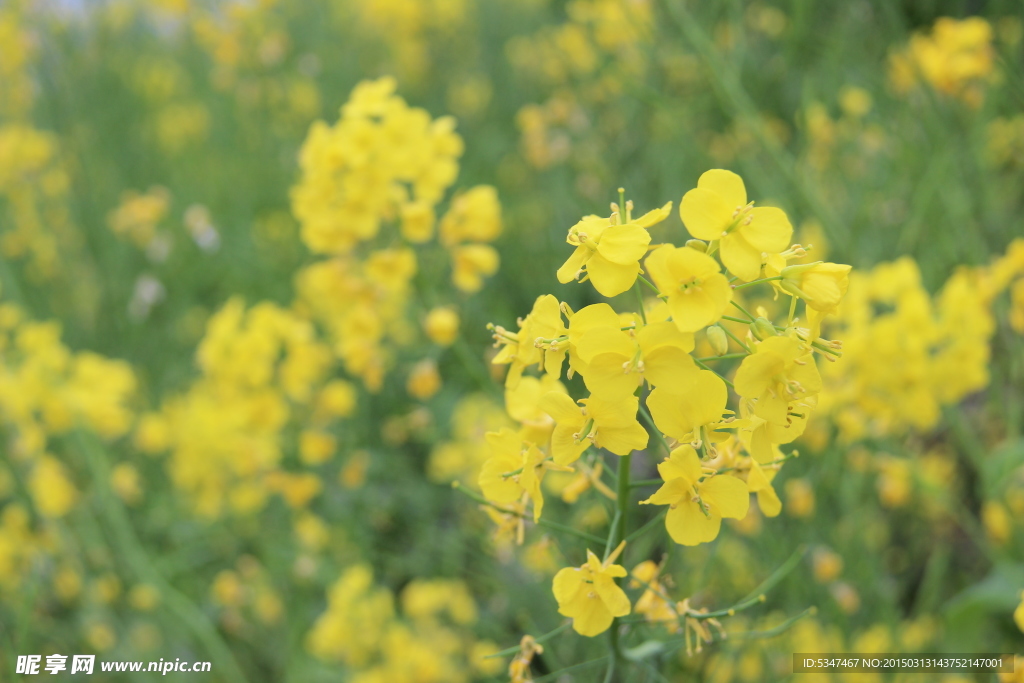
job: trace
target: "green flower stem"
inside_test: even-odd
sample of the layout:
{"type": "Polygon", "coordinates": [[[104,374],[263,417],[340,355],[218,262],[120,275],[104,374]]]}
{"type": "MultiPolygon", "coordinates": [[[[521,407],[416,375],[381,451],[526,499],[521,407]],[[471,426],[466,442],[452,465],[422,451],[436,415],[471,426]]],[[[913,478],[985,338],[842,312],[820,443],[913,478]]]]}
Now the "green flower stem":
{"type": "Polygon", "coordinates": [[[628,526],[630,494],[630,470],[632,454],[630,453],[619,457],[617,472],[618,476],[618,486],[617,509],[620,523],[612,536],[613,540],[612,545],[613,550],[626,536],[626,530],[628,526]]]}
{"type": "MultiPolygon", "coordinates": [[[[486,505],[500,512],[525,519],[532,519],[532,516],[524,514],[502,507],[487,500],[482,496],[462,485],[458,481],[452,483],[452,487],[480,504],[486,505]]],[[[543,519],[541,519],[536,522],[538,526],[542,526],[557,531],[575,536],[590,543],[604,543],[605,539],[592,534],[574,529],[570,527],[543,519]]]]}
{"type": "Polygon", "coordinates": [[[633,481],[631,484],[632,487],[636,488],[648,486],[653,486],[657,485],[659,486],[664,483],[665,483],[663,479],[658,478],[656,479],[646,479],[633,481]]]}
{"type": "Polygon", "coordinates": [[[720,326],[725,333],[742,348],[745,350],[747,355],[753,353],[749,346],[732,332],[724,326],[720,326]]]}
{"type": "MultiPolygon", "coordinates": [[[[733,383],[719,373],[715,373],[731,388],[735,388],[733,383]]],[[[704,363],[699,360],[695,359],[695,362],[704,369],[709,371],[716,372],[704,363]]]]}
{"type": "Polygon", "coordinates": [[[609,532],[609,535],[606,541],[602,561],[606,561],[614,548],[615,539],[619,534],[619,529],[622,520],[622,516],[619,510],[616,510],[609,532]]]}
{"type": "Polygon", "coordinates": [[[641,417],[650,430],[654,433],[665,452],[666,456],[671,455],[671,450],[661,431],[659,430],[654,422],[652,417],[645,406],[641,404],[639,407],[639,412],[641,417]]]}
{"type": "Polygon", "coordinates": [[[734,300],[730,302],[730,303],[748,317],[749,321],[738,321],[746,323],[754,322],[755,318],[750,312],[741,305],[734,300]]]}
{"type": "MultiPolygon", "coordinates": [[[[571,626],[571,620],[567,622],[547,633],[534,639],[534,642],[539,644],[544,642],[563,632],[571,626]]],[[[516,645],[505,649],[490,655],[483,656],[483,659],[497,658],[517,654],[520,650],[520,646],[516,645]]]]}
{"type": "Polygon", "coordinates": [[[82,432],[75,432],[75,442],[87,461],[102,516],[120,550],[120,556],[136,575],[138,579],[156,587],[170,613],[174,614],[208,652],[218,670],[229,680],[244,683],[248,680],[228,646],[204,612],[185,595],[170,585],[160,573],[135,535],[128,514],[110,489],[110,467],[105,454],[93,435],[82,432]]]}
{"type": "Polygon", "coordinates": [[[659,289],[652,283],[642,275],[638,275],[637,280],[652,290],[657,296],[661,297],[662,295],[659,289]]]}
{"type": "MultiPolygon", "coordinates": [[[[763,467],[768,467],[783,463],[798,456],[799,452],[795,450],[793,452],[783,457],[761,465],[763,467]]],[[[728,467],[717,470],[719,474],[726,472],[733,471],[739,469],[735,467],[728,467]]]]}
{"type": "Polygon", "coordinates": [[[666,514],[669,508],[665,506],[657,515],[625,538],[627,544],[642,536],[649,530],[658,526],[666,514]]]}
{"type": "MultiPolygon", "coordinates": [[[[632,453],[619,456],[617,471],[618,486],[615,518],[611,527],[607,541],[605,557],[607,558],[611,551],[626,539],[625,531],[627,527],[631,487],[630,472],[632,453]]],[[[623,659],[619,638],[620,618],[614,618],[609,630],[609,644],[611,653],[604,681],[610,683],[615,680],[615,672],[617,663],[623,659]]]]}
{"type": "Polygon", "coordinates": [[[742,82],[739,74],[720,53],[713,41],[683,2],[668,0],[661,3],[670,19],[686,42],[693,47],[714,77],[710,79],[714,92],[724,108],[747,127],[773,163],[786,182],[798,192],[822,223],[828,237],[835,242],[845,246],[849,244],[850,231],[809,178],[800,173],[796,159],[778,140],[769,133],[757,106],[742,82]]]}
{"type": "Polygon", "coordinates": [[[452,348],[465,368],[473,377],[479,388],[496,398],[502,398],[502,391],[496,384],[490,375],[484,360],[473,353],[465,339],[460,332],[452,348]]]}
{"type": "Polygon", "coordinates": [[[604,656],[569,666],[534,679],[534,683],[546,683],[557,680],[566,673],[591,666],[603,662],[611,656],[605,654],[604,656]]]}
{"type": "Polygon", "coordinates": [[[724,315],[720,317],[723,320],[727,320],[733,322],[744,324],[748,324],[752,321],[724,315]]]}
{"type": "Polygon", "coordinates": [[[737,353],[725,354],[721,356],[717,356],[703,357],[695,360],[699,362],[703,362],[719,360],[724,360],[745,358],[751,353],[737,353]]]}
{"type": "Polygon", "coordinates": [[[773,628],[761,631],[748,631],[729,633],[729,639],[764,639],[776,637],[789,630],[796,622],[809,615],[813,615],[817,613],[817,607],[811,606],[796,615],[786,620],[773,628]]]}
{"type": "Polygon", "coordinates": [[[770,590],[795,569],[807,553],[807,546],[801,544],[787,560],[745,598],[741,603],[745,602],[750,599],[757,599],[770,590]]]}
{"type": "Polygon", "coordinates": [[[640,316],[645,325],[647,321],[642,291],[641,292],[639,281],[634,283],[634,290],[638,303],[640,316]]]}
{"type": "Polygon", "coordinates": [[[733,285],[731,289],[737,290],[767,282],[781,280],[784,278],[781,276],[775,276],[754,280],[743,284],[737,285],[733,285]]]}

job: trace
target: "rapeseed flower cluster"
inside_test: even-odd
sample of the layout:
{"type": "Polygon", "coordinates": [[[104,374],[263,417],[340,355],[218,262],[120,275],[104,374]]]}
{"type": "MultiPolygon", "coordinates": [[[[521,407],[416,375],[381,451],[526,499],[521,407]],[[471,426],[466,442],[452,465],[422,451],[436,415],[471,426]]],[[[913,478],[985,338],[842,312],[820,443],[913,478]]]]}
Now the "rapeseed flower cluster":
{"type": "Polygon", "coordinates": [[[910,429],[922,432],[932,429],[940,419],[942,407],[951,405],[989,385],[990,341],[997,328],[993,300],[1008,288],[1014,301],[1024,269],[1024,241],[1015,240],[1004,255],[982,268],[962,268],[951,276],[934,298],[925,289],[916,262],[906,257],[851,276],[848,295],[835,316],[834,328],[844,340],[844,362],[825,368],[821,412],[831,416],[844,440],[895,435],[910,429]]]}
{"type": "MultiPolygon", "coordinates": [[[[666,507],[665,526],[673,541],[690,547],[716,539],[723,518],[744,519],[752,492],[766,516],[778,515],[782,505],[770,482],[787,457],[778,448],[800,436],[823,388],[814,352],[835,360],[840,344],[819,337],[822,320],[840,306],[849,286],[849,266],[823,262],[787,263],[805,257],[806,249],[790,243],[793,230],[785,213],[777,207],[755,207],[740,176],[726,170],[710,170],[683,197],[678,212],[691,238],[684,246],[652,241],[672,212],[672,202],[634,218],[633,203],[621,197],[609,216],[587,216],[569,229],[567,243],[574,249],[556,275],[561,283],[588,282],[607,298],[633,294],[621,312],[606,302],[575,310],[551,295],[539,296],[529,314],[518,320],[516,331],[492,324],[498,365],[506,365],[506,409],[519,427],[505,427],[486,435],[491,454],[478,475],[482,498],[493,520],[519,519],[518,542],[523,542],[523,516],[544,525],[544,481],[550,471],[579,471],[561,499],[573,504],[589,489],[617,501],[603,559],[589,548],[582,566],[563,568],[555,575],[553,589],[560,613],[571,618],[574,630],[589,637],[603,632],[633,607],[617,581],[628,574],[616,561],[626,549],[624,522],[634,512],[629,483],[631,456],[660,454],[661,487],[639,503],[666,507]],[[740,302],[740,289],[760,284],[790,299],[789,316],[778,325],[749,313],[740,302]],[[618,457],[617,494],[601,481],[603,450],[618,457]],[[589,395],[575,400],[561,380],[580,375],[589,395]],[[718,324],[727,321],[745,325],[744,338],[718,324]],[[695,358],[696,335],[714,354],[695,358]],[[543,412],[527,410],[526,396],[543,412]],[[801,300],[806,323],[795,316],[801,300]]],[[[637,570],[648,586],[639,612],[707,636],[708,618],[684,601],[677,604],[657,585],[656,575],[645,566],[637,570]]]]}
{"type": "Polygon", "coordinates": [[[22,309],[10,303],[0,301],[0,423],[7,438],[4,448],[8,456],[0,467],[0,587],[14,590],[29,572],[36,558],[60,556],[67,550],[57,542],[51,523],[70,514],[82,500],[79,480],[66,458],[65,438],[80,429],[110,441],[127,434],[134,420],[133,401],[137,383],[135,374],[127,363],[86,351],[74,352],[64,344],[59,323],[33,321],[22,309]],[[15,495],[17,484],[25,493],[24,497],[15,495]]]}
{"type": "Polygon", "coordinates": [[[316,657],[327,662],[344,663],[353,673],[351,680],[363,683],[382,683],[389,681],[400,683],[467,682],[478,677],[496,674],[502,668],[501,659],[487,657],[498,650],[491,641],[475,639],[470,630],[478,619],[477,607],[465,584],[459,580],[437,579],[413,579],[397,596],[387,589],[376,584],[369,566],[358,564],[346,569],[329,590],[327,609],[317,620],[306,636],[307,648],[316,657]]]}
{"type": "Polygon", "coordinates": [[[293,209],[301,225],[303,240],[313,253],[334,255],[303,268],[296,276],[301,307],[325,328],[348,373],[361,378],[370,391],[378,390],[393,360],[392,348],[407,345],[415,334],[408,321],[419,264],[418,252],[432,247],[436,239],[450,256],[452,282],[457,290],[471,295],[499,268],[499,253],[489,244],[502,233],[500,204],[493,186],[479,186],[454,195],[447,211],[438,220],[436,208],[457,175],[462,143],[449,117],[432,120],[424,110],[410,107],[394,93],[395,79],[384,78],[357,86],[335,127],[319,122],[312,127],[301,154],[302,177],[292,192],[293,209]],[[394,225],[405,244],[375,249],[358,256],[353,252],[359,244],[373,244],[384,224],[394,225]]]}
{"type": "Polygon", "coordinates": [[[960,20],[944,17],[936,21],[930,32],[914,34],[906,47],[890,55],[890,82],[899,93],[910,92],[918,83],[925,83],[941,94],[961,100],[973,107],[978,107],[983,102],[986,87],[995,77],[995,59],[992,27],[984,18],[972,17],[960,20]]]}

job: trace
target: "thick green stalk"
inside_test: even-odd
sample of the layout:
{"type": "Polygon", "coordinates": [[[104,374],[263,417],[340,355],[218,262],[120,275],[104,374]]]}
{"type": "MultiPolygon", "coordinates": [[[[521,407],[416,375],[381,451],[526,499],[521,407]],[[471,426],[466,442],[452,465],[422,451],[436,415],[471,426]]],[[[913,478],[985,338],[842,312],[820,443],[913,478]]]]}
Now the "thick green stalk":
{"type": "MultiPolygon", "coordinates": [[[[628,511],[631,491],[630,478],[630,472],[632,453],[619,457],[618,461],[617,476],[618,480],[616,522],[611,529],[609,546],[613,549],[625,540],[628,521],[628,511]]],[[[609,634],[609,643],[611,650],[611,657],[605,679],[607,683],[615,680],[615,672],[617,665],[622,662],[622,654],[619,639],[619,619],[615,618],[612,623],[609,634]]]]}

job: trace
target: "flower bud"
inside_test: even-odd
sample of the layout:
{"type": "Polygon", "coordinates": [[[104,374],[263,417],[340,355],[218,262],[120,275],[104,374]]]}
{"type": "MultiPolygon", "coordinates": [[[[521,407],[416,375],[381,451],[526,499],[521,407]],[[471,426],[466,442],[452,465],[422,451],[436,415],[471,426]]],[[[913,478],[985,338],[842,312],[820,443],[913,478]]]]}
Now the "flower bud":
{"type": "Polygon", "coordinates": [[[690,239],[686,241],[685,246],[696,250],[702,252],[707,252],[707,243],[703,241],[696,239],[690,239]]]}
{"type": "Polygon", "coordinates": [[[706,332],[707,338],[715,354],[719,356],[725,355],[728,351],[728,339],[724,329],[718,325],[712,325],[707,328],[706,332]]]}
{"type": "Polygon", "coordinates": [[[789,266],[782,269],[780,273],[782,280],[778,282],[784,291],[804,299],[809,307],[821,312],[831,312],[838,306],[848,289],[851,266],[818,261],[813,263],[789,266]]]}
{"type": "Polygon", "coordinates": [[[770,321],[763,317],[758,317],[750,326],[753,333],[756,338],[761,341],[776,335],[775,327],[770,321]]]}

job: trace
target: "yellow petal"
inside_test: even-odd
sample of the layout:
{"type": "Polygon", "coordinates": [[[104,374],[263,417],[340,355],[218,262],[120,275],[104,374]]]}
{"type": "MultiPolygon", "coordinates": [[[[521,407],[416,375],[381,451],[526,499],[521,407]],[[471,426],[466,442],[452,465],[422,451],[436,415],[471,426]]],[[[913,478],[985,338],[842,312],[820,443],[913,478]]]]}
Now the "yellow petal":
{"type": "MultiPolygon", "coordinates": [[[[687,333],[693,333],[715,322],[720,319],[728,302],[727,298],[723,300],[723,290],[726,297],[731,296],[727,286],[724,291],[719,284],[712,282],[710,287],[670,295],[668,302],[672,315],[673,322],[680,331],[687,333]]],[[[723,275],[717,273],[716,277],[725,282],[723,275]]]]}
{"type": "Polygon", "coordinates": [[[663,432],[677,439],[685,439],[702,425],[715,423],[721,420],[727,399],[728,391],[724,383],[715,373],[704,369],[688,375],[686,383],[668,388],[664,384],[653,390],[648,398],[647,403],[655,423],[663,432]]]}
{"type": "Polygon", "coordinates": [[[610,227],[605,231],[598,245],[598,253],[605,258],[614,263],[626,265],[639,261],[646,252],[651,239],[650,234],[644,229],[635,224],[626,224],[610,227]]]}
{"type": "Polygon", "coordinates": [[[522,494],[522,488],[512,477],[504,478],[502,474],[514,471],[520,467],[521,458],[511,455],[500,455],[489,458],[482,466],[478,482],[484,497],[491,501],[498,503],[510,503],[516,501],[522,494]]]}
{"type": "Polygon", "coordinates": [[[731,223],[735,205],[731,205],[717,193],[704,188],[699,187],[686,192],[680,204],[680,216],[689,233],[695,238],[709,241],[719,239],[731,223]]]}
{"type": "Polygon", "coordinates": [[[647,499],[640,504],[671,505],[681,500],[692,496],[692,492],[691,483],[685,477],[678,477],[668,481],[647,499]]]}
{"type": "Polygon", "coordinates": [[[747,282],[757,279],[760,274],[762,262],[762,251],[755,248],[736,231],[721,239],[720,246],[720,251],[722,262],[729,271],[740,279],[747,282]]]}
{"type": "Polygon", "coordinates": [[[634,419],[631,425],[623,427],[598,427],[596,445],[618,455],[626,455],[634,450],[641,450],[648,445],[649,437],[647,431],[634,419]]]}
{"type": "Polygon", "coordinates": [[[762,513],[769,517],[776,517],[781,511],[781,501],[772,486],[764,470],[757,462],[753,461],[747,481],[749,491],[757,493],[759,507],[762,513]]]}
{"type": "Polygon", "coordinates": [[[577,443],[574,437],[581,425],[573,423],[556,424],[551,437],[551,445],[552,457],[557,465],[567,465],[577,460],[590,443],[587,439],[577,443]]]}
{"type": "Polygon", "coordinates": [[[632,222],[642,228],[648,228],[666,219],[671,212],[673,202],[669,201],[659,209],[652,210],[632,222]]]}
{"type": "Polygon", "coordinates": [[[643,327],[637,334],[637,342],[645,355],[658,348],[667,346],[679,349],[687,353],[694,349],[694,338],[692,334],[683,333],[674,325],[670,322],[656,322],[643,327]]]}
{"type": "Polygon", "coordinates": [[[664,480],[681,479],[685,481],[688,486],[694,486],[703,474],[700,458],[693,447],[689,445],[682,445],[672,451],[670,457],[658,465],[659,472],[664,480]]]}
{"type": "Polygon", "coordinates": [[[705,542],[710,542],[716,538],[720,530],[721,518],[713,515],[709,517],[704,515],[696,502],[687,499],[682,501],[674,508],[670,509],[666,517],[666,528],[675,542],[687,546],[695,546],[705,542]]]}
{"type": "Polygon", "coordinates": [[[751,210],[752,221],[748,224],[739,226],[738,231],[757,250],[769,253],[778,253],[788,248],[792,237],[793,229],[784,211],[774,207],[758,207],[751,210]]]}
{"type": "Polygon", "coordinates": [[[734,209],[747,204],[747,195],[744,183],[740,176],[730,171],[722,169],[711,169],[700,176],[697,187],[712,191],[718,195],[729,205],[734,209]]]}
{"type": "Polygon", "coordinates": [[[775,517],[779,515],[782,508],[782,503],[777,493],[774,488],[770,487],[757,492],[758,505],[762,513],[767,517],[775,517]]]}
{"type": "Polygon", "coordinates": [[[675,248],[671,245],[666,244],[658,247],[650,253],[644,263],[647,273],[661,292],[666,293],[673,290],[678,286],[678,282],[674,278],[668,261],[675,248]]]}
{"type": "Polygon", "coordinates": [[[624,361],[631,359],[636,349],[636,344],[617,324],[612,327],[600,327],[591,329],[582,336],[576,346],[577,353],[588,365],[597,354],[612,354],[622,357],[624,361]]]}
{"type": "Polygon", "coordinates": [[[767,393],[760,397],[754,407],[755,415],[769,422],[777,425],[781,425],[785,424],[788,416],[788,401],[781,396],[767,393]]]}
{"type": "Polygon", "coordinates": [[[633,262],[625,265],[611,262],[599,253],[595,253],[587,262],[587,272],[596,290],[603,295],[610,298],[629,290],[633,285],[641,269],[638,262],[633,262]]]}
{"type": "Polygon", "coordinates": [[[630,395],[631,396],[620,396],[608,398],[604,397],[592,397],[583,400],[587,409],[588,416],[594,419],[597,426],[625,427],[636,422],[636,415],[638,408],[638,397],[630,395]]]}
{"type": "Polygon", "coordinates": [[[710,478],[701,483],[698,488],[702,498],[708,505],[712,513],[728,518],[741,519],[746,516],[749,506],[749,491],[746,483],[735,477],[728,475],[718,475],[710,478]]]}
{"type": "Polygon", "coordinates": [[[746,398],[757,398],[766,392],[772,382],[772,378],[783,371],[784,364],[780,356],[774,353],[759,351],[743,359],[734,379],[734,386],[737,394],[746,398]]]}
{"type": "Polygon", "coordinates": [[[664,346],[655,349],[649,353],[644,354],[644,377],[654,386],[677,386],[685,383],[698,368],[689,354],[679,348],[670,346],[664,346]]]}
{"type": "Polygon", "coordinates": [[[617,585],[611,577],[606,575],[604,576],[597,576],[594,580],[594,588],[601,599],[612,616],[619,617],[624,616],[629,614],[631,610],[631,605],[629,600],[624,591],[617,585]]]}
{"type": "Polygon", "coordinates": [[[561,569],[555,576],[553,580],[553,593],[560,607],[564,604],[570,604],[575,600],[584,583],[583,572],[576,568],[570,567],[561,569]]]}
{"type": "Polygon", "coordinates": [[[587,247],[582,245],[577,247],[561,267],[557,270],[556,275],[559,282],[564,284],[574,281],[588,259],[593,252],[587,247]]]}
{"type": "Polygon", "coordinates": [[[582,598],[577,601],[577,608],[573,615],[573,629],[581,635],[591,637],[601,634],[611,626],[613,616],[599,596],[592,598],[582,598]]]}
{"type": "Polygon", "coordinates": [[[584,334],[593,328],[608,327],[616,328],[620,327],[618,315],[611,306],[604,303],[590,305],[582,308],[571,316],[569,320],[568,333],[570,344],[578,345],[584,334]]]}
{"type": "Polygon", "coordinates": [[[593,395],[603,397],[611,397],[632,395],[640,385],[642,381],[642,377],[639,373],[623,371],[624,356],[611,353],[604,353],[591,358],[582,374],[586,385],[593,395]]]}
{"type": "Polygon", "coordinates": [[[540,400],[539,407],[559,423],[566,423],[579,426],[583,423],[581,409],[567,394],[556,391],[552,391],[545,394],[540,400]]]}

